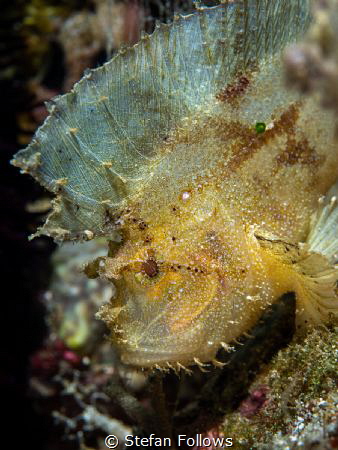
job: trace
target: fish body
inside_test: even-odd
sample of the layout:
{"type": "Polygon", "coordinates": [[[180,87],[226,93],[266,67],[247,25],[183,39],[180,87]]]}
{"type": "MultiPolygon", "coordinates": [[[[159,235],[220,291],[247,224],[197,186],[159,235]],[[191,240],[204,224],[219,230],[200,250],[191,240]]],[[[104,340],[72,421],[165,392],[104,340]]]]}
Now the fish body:
{"type": "Polygon", "coordinates": [[[265,308],[287,291],[297,292],[298,324],[318,324],[327,321],[327,311],[312,311],[313,303],[306,291],[310,287],[300,263],[308,254],[298,243],[306,241],[311,226],[310,219],[319,207],[318,201],[337,180],[338,157],[333,130],[330,125],[333,119],[330,112],[323,116],[319,110],[315,116],[322,119],[317,129],[313,129],[313,113],[317,111],[315,103],[311,100],[295,102],[278,117],[274,117],[274,127],[258,135],[252,123],[246,123],[238,117],[235,122],[225,120],[220,106],[220,116],[202,117],[177,133],[165,146],[165,155],[154,171],[154,176],[147,186],[122,214],[120,219],[129,231],[125,245],[105,261],[104,275],[117,281],[119,287],[113,310],[110,306],[102,311],[102,317],[109,321],[117,306],[119,314],[110,321],[115,326],[125,362],[137,365],[188,364],[195,358],[203,362],[212,360],[222,341],[227,344],[254,325],[265,308]],[[153,275],[143,266],[147,261],[157,267],[153,275]],[[200,153],[200,171],[191,169],[200,153]],[[322,145],[331,133],[331,147],[322,145]]]}
{"type": "Polygon", "coordinates": [[[113,342],[126,363],[146,367],[178,367],[212,360],[221,345],[225,346],[252,326],[267,307],[285,293],[294,290],[297,300],[297,324],[301,327],[329,322],[338,311],[336,258],[338,213],[334,203],[318,203],[338,179],[338,156],[334,114],[322,109],[315,97],[303,97],[285,88],[281,58],[283,48],[304,34],[310,22],[308,1],[266,1],[246,0],[198,10],[196,14],[176,19],[171,26],[162,26],[136,46],[85,77],[71,93],[58,99],[51,109],[51,115],[29,147],[16,156],[14,163],[32,174],[46,187],[59,194],[54,210],[41,231],[59,240],[89,238],[101,235],[108,237],[118,229],[123,239],[119,245],[111,244],[108,256],[88,266],[87,272],[114,281],[117,295],[99,313],[111,329],[113,342]]]}

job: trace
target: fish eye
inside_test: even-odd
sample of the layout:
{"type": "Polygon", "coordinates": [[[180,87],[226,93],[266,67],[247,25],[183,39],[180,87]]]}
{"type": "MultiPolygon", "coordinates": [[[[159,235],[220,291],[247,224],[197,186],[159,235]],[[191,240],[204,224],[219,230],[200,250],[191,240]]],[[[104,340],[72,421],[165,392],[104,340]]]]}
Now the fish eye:
{"type": "Polygon", "coordinates": [[[148,259],[142,263],[141,270],[144,274],[146,274],[149,278],[153,278],[159,273],[159,269],[157,263],[154,259],[148,259]]]}
{"type": "Polygon", "coordinates": [[[155,280],[159,273],[159,267],[155,259],[151,258],[149,258],[143,262],[142,261],[141,266],[139,271],[135,273],[135,278],[139,283],[143,284],[147,284],[151,281],[155,280]]]}

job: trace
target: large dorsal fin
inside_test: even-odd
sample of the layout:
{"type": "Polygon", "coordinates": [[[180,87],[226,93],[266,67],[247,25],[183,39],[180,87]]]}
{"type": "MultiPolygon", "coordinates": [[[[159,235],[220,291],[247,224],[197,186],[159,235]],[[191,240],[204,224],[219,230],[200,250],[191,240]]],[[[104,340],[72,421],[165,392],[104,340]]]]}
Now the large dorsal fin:
{"type": "Polygon", "coordinates": [[[50,115],[37,132],[30,145],[15,156],[13,164],[28,172],[50,191],[60,194],[46,223],[38,233],[50,235],[57,239],[76,239],[108,234],[105,218],[107,209],[112,213],[121,207],[134,192],[139,191],[150,176],[157,157],[157,148],[169,131],[176,127],[184,117],[190,116],[209,103],[218,91],[231,82],[236,75],[252,67],[257,67],[304,32],[309,22],[309,0],[242,0],[222,4],[216,7],[199,9],[193,15],[176,17],[171,25],[159,25],[151,36],[146,36],[135,46],[121,52],[110,61],[98,69],[88,72],[70,93],[57,97],[50,107],[50,115]]]}

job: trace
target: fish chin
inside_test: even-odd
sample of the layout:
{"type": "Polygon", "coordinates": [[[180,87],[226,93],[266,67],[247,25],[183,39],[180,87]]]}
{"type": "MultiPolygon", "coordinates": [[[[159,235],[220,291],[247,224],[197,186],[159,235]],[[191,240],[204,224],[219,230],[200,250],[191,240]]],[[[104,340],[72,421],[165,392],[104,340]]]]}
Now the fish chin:
{"type": "Polygon", "coordinates": [[[217,336],[217,328],[215,328],[211,334],[208,326],[212,322],[208,312],[204,311],[197,316],[188,321],[183,317],[179,317],[177,320],[182,322],[178,331],[166,314],[160,311],[156,314],[147,322],[133,319],[135,313],[128,314],[128,307],[121,313],[122,317],[118,317],[123,325],[122,332],[115,335],[122,361],[125,363],[137,366],[148,367],[158,366],[165,367],[168,363],[174,366],[178,363],[188,365],[194,362],[194,358],[198,358],[202,361],[208,361],[213,358],[219,346],[220,336],[217,336]]]}
{"type": "MultiPolygon", "coordinates": [[[[141,284],[135,281],[135,274],[131,273],[124,274],[123,278],[117,281],[117,295],[113,302],[115,307],[107,310],[105,320],[112,316],[112,310],[118,311],[112,322],[113,338],[118,348],[123,362],[137,366],[148,367],[157,365],[163,366],[167,363],[173,364],[177,363],[186,364],[192,363],[195,357],[205,361],[210,359],[217,350],[223,326],[215,326],[215,315],[221,308],[221,298],[222,284],[217,273],[204,274],[198,273],[181,274],[174,272],[169,272],[158,276],[156,280],[141,284]],[[209,333],[212,325],[213,333],[209,333]]],[[[221,320],[216,321],[221,325],[221,320]]]]}
{"type": "MultiPolygon", "coordinates": [[[[173,281],[172,274],[163,275],[162,280],[150,287],[136,286],[131,282],[129,274],[125,276],[123,281],[119,280],[120,287],[116,301],[121,305],[111,327],[113,331],[112,337],[124,363],[144,367],[160,367],[186,365],[194,364],[196,359],[202,362],[211,361],[220,347],[225,333],[233,334],[231,328],[235,327],[234,314],[235,304],[240,305],[240,295],[229,280],[225,281],[216,272],[205,275],[192,275],[173,281]],[[231,306],[224,309],[225,302],[231,306]]],[[[107,321],[112,312],[108,309],[105,316],[100,316],[107,321]]]]}
{"type": "Polygon", "coordinates": [[[134,329],[128,340],[124,343],[120,345],[121,360],[127,364],[144,367],[165,367],[170,365],[178,368],[177,364],[189,365],[194,363],[194,358],[204,361],[208,361],[213,358],[218,348],[218,343],[210,341],[210,337],[206,337],[204,331],[205,328],[197,322],[179,334],[163,336],[154,335],[154,330],[150,330],[149,334],[144,335],[144,330],[140,329],[134,329]],[[143,334],[142,338],[138,339],[139,334],[143,334]]]}

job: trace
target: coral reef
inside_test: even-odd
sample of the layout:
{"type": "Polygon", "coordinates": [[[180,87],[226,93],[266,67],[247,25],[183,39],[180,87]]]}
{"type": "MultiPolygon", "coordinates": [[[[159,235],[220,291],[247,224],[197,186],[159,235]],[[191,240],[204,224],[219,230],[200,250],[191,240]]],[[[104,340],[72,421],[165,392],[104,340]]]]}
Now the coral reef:
{"type": "Polygon", "coordinates": [[[50,311],[49,315],[50,327],[56,334],[69,348],[85,354],[92,353],[93,349],[102,341],[105,328],[101,322],[93,319],[99,306],[109,301],[114,293],[114,286],[106,281],[96,279],[89,280],[83,272],[84,265],[93,257],[105,256],[106,252],[106,241],[99,241],[84,243],[77,246],[67,244],[63,246],[54,253],[52,260],[55,269],[50,288],[45,294],[45,298],[50,311]]]}
{"type": "Polygon", "coordinates": [[[67,91],[72,88],[73,84],[80,79],[83,74],[84,70],[93,66],[94,60],[96,62],[101,52],[105,53],[105,59],[109,59],[115,51],[123,45],[131,45],[138,41],[142,23],[143,11],[140,4],[133,2],[129,2],[121,3],[113,1],[101,0],[94,1],[95,7],[93,12],[82,10],[84,11],[74,13],[67,18],[59,29],[58,40],[63,48],[67,75],[63,84],[63,90],[67,91]]]}
{"type": "Polygon", "coordinates": [[[226,435],[236,436],[237,445],[233,448],[285,449],[308,448],[335,449],[338,436],[338,398],[337,394],[338,346],[338,332],[324,329],[314,329],[306,337],[296,338],[272,360],[255,380],[250,389],[250,396],[243,401],[237,412],[228,415],[223,424],[223,430],[226,435]]]}
{"type": "Polygon", "coordinates": [[[66,244],[56,251],[52,258],[54,270],[49,289],[45,291],[43,297],[48,314],[49,333],[43,347],[32,356],[31,363],[30,391],[40,412],[47,412],[54,421],[54,428],[62,431],[67,441],[73,442],[74,446],[90,445],[97,449],[104,448],[104,437],[114,432],[122,442],[129,428],[116,419],[119,415],[119,411],[104,392],[104,387],[116,372],[116,356],[104,338],[106,330],[102,323],[95,319],[95,313],[99,305],[109,300],[113,293],[111,284],[100,280],[89,280],[82,272],[84,264],[90,259],[105,254],[106,241],[85,243],[78,245],[66,244]]]}

